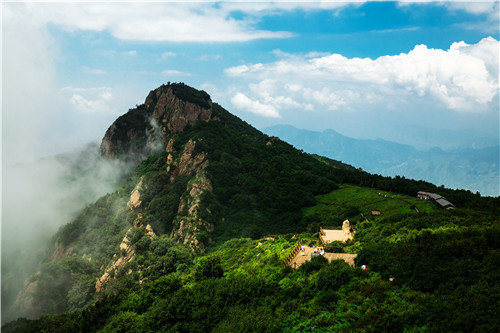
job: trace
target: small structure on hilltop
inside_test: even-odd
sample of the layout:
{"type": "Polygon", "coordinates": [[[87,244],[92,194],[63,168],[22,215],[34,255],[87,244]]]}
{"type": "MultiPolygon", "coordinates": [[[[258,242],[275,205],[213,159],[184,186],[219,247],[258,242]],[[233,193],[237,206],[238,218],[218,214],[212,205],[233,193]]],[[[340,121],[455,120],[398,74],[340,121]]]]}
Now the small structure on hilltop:
{"type": "Polygon", "coordinates": [[[349,220],[348,221],[347,219],[343,221],[342,231],[346,234],[351,235],[352,230],[349,220]]]}
{"type": "Polygon", "coordinates": [[[439,208],[446,209],[453,209],[456,207],[444,197],[438,194],[421,191],[417,192],[417,197],[420,199],[428,200],[432,200],[439,208]]]}
{"type": "MultiPolygon", "coordinates": [[[[314,257],[318,256],[322,256],[330,262],[334,260],[343,260],[348,264],[353,267],[355,266],[355,259],[358,254],[350,253],[337,253],[325,252],[325,248],[315,247],[314,242],[310,243],[307,247],[301,239],[292,250],[283,263],[285,267],[289,266],[293,268],[297,268],[314,257]]],[[[319,238],[324,247],[328,243],[336,241],[344,242],[353,238],[354,230],[350,224],[349,220],[345,220],[342,225],[342,230],[334,229],[324,229],[320,226],[319,238]]]]}
{"type": "Polygon", "coordinates": [[[371,215],[375,216],[376,215],[381,215],[381,212],[379,211],[371,211],[371,215]]]}
{"type": "Polygon", "coordinates": [[[353,238],[353,229],[350,224],[349,220],[345,220],[342,226],[342,230],[330,229],[323,229],[321,226],[319,236],[321,243],[325,245],[334,241],[339,241],[344,242],[348,240],[353,238]]]}
{"type": "Polygon", "coordinates": [[[289,266],[294,269],[298,268],[302,265],[316,256],[322,256],[330,262],[334,260],[343,260],[348,264],[353,267],[355,266],[355,260],[358,254],[348,253],[335,253],[325,252],[324,249],[318,248],[314,246],[305,246],[302,241],[296,244],[296,245],[292,251],[284,261],[284,267],[289,266]]]}

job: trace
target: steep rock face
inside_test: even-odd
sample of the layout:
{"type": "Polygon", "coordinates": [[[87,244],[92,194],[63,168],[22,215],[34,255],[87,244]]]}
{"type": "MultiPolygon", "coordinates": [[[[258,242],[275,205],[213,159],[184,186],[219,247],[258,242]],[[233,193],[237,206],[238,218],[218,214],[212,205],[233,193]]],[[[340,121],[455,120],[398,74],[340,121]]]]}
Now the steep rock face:
{"type": "MultiPolygon", "coordinates": [[[[187,101],[180,98],[176,95],[176,91],[175,87],[163,86],[150,92],[145,101],[145,107],[152,110],[152,119],[158,123],[162,129],[166,130],[174,134],[182,130],[187,123],[192,124],[198,120],[202,120],[206,121],[210,120],[211,114],[211,108],[212,104],[208,95],[205,96],[205,103],[199,101],[195,102],[187,101]]],[[[162,138],[165,139],[164,135],[162,138]]],[[[167,141],[162,142],[166,143],[167,141]]]]}
{"type": "MultiPolygon", "coordinates": [[[[184,192],[180,198],[180,202],[170,235],[175,242],[187,245],[194,251],[203,252],[206,241],[210,241],[210,233],[214,230],[214,226],[202,218],[202,196],[206,191],[212,192],[212,185],[206,174],[205,170],[208,165],[207,155],[203,152],[196,152],[196,141],[190,140],[178,151],[173,151],[174,140],[170,139],[166,146],[167,157],[166,172],[168,173],[167,184],[173,182],[178,176],[188,176],[192,179],[188,183],[184,192]]],[[[143,222],[143,214],[148,212],[143,203],[144,192],[148,189],[142,176],[130,194],[127,206],[136,216],[132,227],[127,231],[120,244],[120,253],[114,256],[108,266],[96,280],[95,288],[98,293],[103,291],[116,274],[128,263],[132,261],[136,254],[135,246],[130,241],[130,236],[135,228],[145,227],[145,234],[152,239],[157,236],[150,225],[143,222]]]]}
{"type": "Polygon", "coordinates": [[[95,288],[98,293],[104,290],[107,284],[112,278],[114,274],[134,258],[135,254],[133,247],[128,244],[129,241],[127,236],[132,229],[131,228],[124,237],[120,245],[120,250],[121,248],[122,252],[119,257],[115,255],[114,260],[101,277],[96,280],[95,288]]]}
{"type": "Polygon", "coordinates": [[[212,103],[208,94],[182,84],[163,85],[149,93],[144,104],[140,105],[121,116],[109,127],[101,143],[101,151],[102,155],[111,159],[123,158],[138,161],[152,154],[164,149],[171,137],[182,130],[188,124],[192,124],[199,120],[206,121],[212,120],[212,103]]]}
{"type": "Polygon", "coordinates": [[[53,260],[62,260],[62,259],[70,256],[73,250],[73,247],[65,247],[62,243],[56,242],[55,241],[53,252],[51,258],[53,260]]]}
{"type": "MultiPolygon", "coordinates": [[[[182,197],[171,235],[178,242],[188,244],[195,250],[202,250],[203,245],[198,238],[201,232],[212,232],[214,226],[200,218],[199,212],[202,194],[207,191],[212,191],[212,186],[204,170],[208,163],[206,154],[202,152],[195,153],[196,142],[189,140],[178,153],[173,150],[173,136],[183,130],[186,125],[201,121],[218,120],[213,118],[212,103],[208,94],[185,85],[168,83],[150,92],[142,105],[138,106],[116,120],[107,131],[102,141],[101,152],[107,158],[139,161],[155,153],[165,150],[169,153],[167,159],[167,171],[171,182],[180,175],[190,176],[195,178],[189,183],[185,192],[182,197]]],[[[132,193],[127,207],[140,213],[144,208],[140,198],[140,192],[143,185],[141,180],[132,193]]]]}
{"type": "MultiPolygon", "coordinates": [[[[139,228],[144,226],[142,219],[142,214],[139,212],[142,211],[140,204],[142,203],[140,190],[142,185],[142,178],[132,192],[129,201],[127,205],[133,212],[137,214],[133,226],[129,228],[122,240],[119,247],[120,249],[120,254],[114,256],[112,262],[100,277],[96,279],[95,288],[98,293],[103,291],[111,280],[119,270],[121,270],[125,265],[133,260],[136,254],[134,246],[130,244],[130,234],[134,228],[139,228]]],[[[145,234],[151,239],[155,238],[156,235],[148,223],[145,227],[145,234]]],[[[131,273],[133,271],[129,271],[127,274],[131,273]]]]}
{"type": "Polygon", "coordinates": [[[210,223],[203,219],[200,215],[202,209],[201,202],[202,195],[206,192],[212,192],[212,184],[205,171],[208,164],[207,155],[203,152],[195,152],[196,142],[190,139],[184,146],[181,152],[172,151],[173,139],[167,143],[167,151],[169,154],[167,159],[168,163],[167,169],[171,174],[171,180],[180,175],[188,175],[192,177],[191,181],[187,185],[186,190],[181,197],[177,215],[173,222],[173,228],[170,236],[177,242],[188,245],[195,251],[204,251],[204,242],[210,239],[202,239],[204,234],[210,233],[214,230],[214,226],[210,223]],[[175,160],[173,155],[177,155],[175,160]]]}
{"type": "Polygon", "coordinates": [[[129,201],[128,200],[127,205],[131,210],[136,211],[140,211],[142,207],[141,192],[143,185],[143,183],[142,176],[139,182],[135,187],[131,193],[129,201]]]}
{"type": "Polygon", "coordinates": [[[196,251],[204,251],[204,242],[210,240],[210,233],[214,231],[214,225],[204,220],[200,215],[202,209],[201,202],[202,195],[207,191],[212,191],[212,185],[202,169],[197,175],[194,182],[188,186],[188,188],[182,197],[177,217],[174,221],[174,229],[172,230],[171,237],[178,242],[186,244],[196,251]],[[204,240],[205,235],[209,238],[204,240]]]}

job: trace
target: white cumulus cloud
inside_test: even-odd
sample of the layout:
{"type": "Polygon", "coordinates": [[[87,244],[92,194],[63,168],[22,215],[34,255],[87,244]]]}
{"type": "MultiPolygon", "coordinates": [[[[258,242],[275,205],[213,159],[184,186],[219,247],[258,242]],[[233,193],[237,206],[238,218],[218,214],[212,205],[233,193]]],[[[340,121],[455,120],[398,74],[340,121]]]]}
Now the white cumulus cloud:
{"type": "Polygon", "coordinates": [[[266,117],[275,118],[280,118],[280,115],[276,109],[271,105],[267,105],[255,100],[252,100],[244,94],[239,92],[232,97],[231,101],[234,106],[239,109],[259,115],[266,117]]]}
{"type": "Polygon", "coordinates": [[[87,114],[110,113],[117,113],[117,111],[113,105],[115,101],[111,88],[107,87],[87,88],[80,88],[66,87],[61,89],[62,94],[67,93],[71,94],[69,101],[70,105],[72,105],[76,111],[87,114]]]}
{"type": "Polygon", "coordinates": [[[488,37],[471,46],[463,42],[453,43],[448,50],[435,49],[429,48],[425,45],[417,45],[410,52],[379,57],[373,60],[369,58],[348,58],[340,54],[333,54],[312,58],[304,56],[292,56],[267,64],[246,64],[225,69],[225,73],[230,76],[242,78],[249,82],[248,89],[261,101],[279,108],[277,96],[281,99],[293,98],[297,105],[312,104],[321,109],[354,109],[375,103],[383,103],[388,100],[394,108],[402,107],[410,100],[414,103],[431,99],[439,106],[464,113],[484,112],[496,107],[499,86],[498,73],[499,42],[492,37],[488,37]]]}
{"type": "Polygon", "coordinates": [[[498,2],[494,0],[484,1],[486,0],[480,0],[472,1],[450,1],[441,4],[447,6],[451,10],[463,10],[472,14],[488,14],[494,12],[496,7],[498,9],[498,2]]]}

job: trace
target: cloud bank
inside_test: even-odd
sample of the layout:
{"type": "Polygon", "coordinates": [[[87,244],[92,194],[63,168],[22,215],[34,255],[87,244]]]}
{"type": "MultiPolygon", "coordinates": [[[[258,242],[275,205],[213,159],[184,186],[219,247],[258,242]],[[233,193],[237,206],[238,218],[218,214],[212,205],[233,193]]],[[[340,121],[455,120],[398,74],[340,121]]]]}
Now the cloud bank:
{"type": "Polygon", "coordinates": [[[141,3],[57,3],[56,5],[47,3],[26,3],[24,4],[10,4],[4,7],[4,16],[7,20],[17,16],[23,16],[33,25],[44,26],[49,23],[71,32],[76,30],[101,32],[106,31],[116,38],[135,41],[205,42],[244,42],[257,39],[287,38],[293,36],[290,32],[262,30],[255,28],[256,18],[245,16],[239,19],[233,18],[230,14],[234,10],[231,6],[222,4],[218,7],[211,3],[186,3],[182,5],[175,3],[149,3],[145,5],[141,3]]]}
{"type": "MultiPolygon", "coordinates": [[[[154,2],[146,4],[129,2],[125,3],[116,1],[80,3],[72,2],[43,3],[38,2],[10,3],[4,6],[4,20],[23,16],[33,25],[44,26],[50,23],[70,32],[79,30],[84,31],[107,32],[116,38],[133,41],[174,42],[246,42],[251,40],[285,38],[294,37],[293,33],[286,31],[270,31],[256,28],[257,23],[264,16],[300,10],[305,11],[330,10],[335,16],[344,8],[362,5],[368,1],[360,0],[343,1],[339,0],[292,0],[262,1],[250,2],[242,0],[225,2],[201,1],[186,1],[181,4],[177,1],[154,2]]],[[[451,11],[463,10],[474,15],[480,15],[493,12],[499,5],[493,1],[480,1],[466,2],[450,1],[433,3],[444,6],[451,11]]],[[[431,1],[400,1],[401,6],[430,2],[431,1]]],[[[135,55],[133,51],[129,55],[135,55]]]]}
{"type": "MultiPolygon", "coordinates": [[[[490,36],[472,45],[461,42],[453,43],[448,50],[433,49],[423,45],[417,45],[410,52],[379,57],[373,60],[369,58],[348,58],[340,54],[330,54],[325,56],[295,55],[275,53],[283,57],[277,61],[265,64],[248,64],[227,68],[226,75],[244,80],[248,85],[236,93],[232,100],[235,107],[245,110],[241,96],[248,96],[255,104],[260,103],[275,108],[277,112],[291,108],[300,108],[306,110],[355,110],[368,105],[394,109],[402,108],[409,103],[417,103],[432,100],[437,106],[461,113],[482,113],[490,111],[498,107],[498,92],[499,86],[498,73],[499,42],[490,36]]],[[[270,116],[270,113],[259,113],[264,116],[270,116]]]]}

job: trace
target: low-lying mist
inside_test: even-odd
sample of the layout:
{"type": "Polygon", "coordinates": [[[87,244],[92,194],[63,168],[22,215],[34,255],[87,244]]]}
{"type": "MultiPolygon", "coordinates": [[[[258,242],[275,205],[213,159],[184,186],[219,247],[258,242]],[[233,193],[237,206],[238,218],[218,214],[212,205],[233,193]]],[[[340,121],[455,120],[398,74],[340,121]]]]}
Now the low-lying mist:
{"type": "Polygon", "coordinates": [[[47,246],[59,227],[69,222],[83,208],[105,194],[112,192],[118,187],[119,181],[130,171],[130,166],[101,158],[98,143],[92,143],[79,150],[64,154],[44,158],[28,164],[3,165],[2,227],[2,323],[20,316],[10,310],[15,302],[18,293],[26,279],[37,270],[46,253],[47,246]]]}

